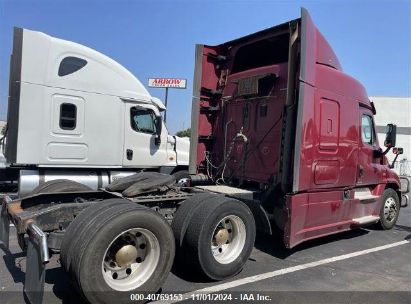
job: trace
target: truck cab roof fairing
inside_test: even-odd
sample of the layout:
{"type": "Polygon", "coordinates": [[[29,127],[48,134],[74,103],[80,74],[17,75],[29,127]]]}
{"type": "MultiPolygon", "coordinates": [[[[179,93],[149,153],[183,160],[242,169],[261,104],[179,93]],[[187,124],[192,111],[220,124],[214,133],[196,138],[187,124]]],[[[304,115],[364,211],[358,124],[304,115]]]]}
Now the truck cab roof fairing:
{"type": "Polygon", "coordinates": [[[52,37],[40,32],[23,29],[23,40],[21,81],[41,85],[64,88],[117,96],[132,99],[136,99],[151,100],[150,94],[136,77],[121,65],[107,56],[90,48],[77,43],[52,37]],[[59,76],[59,69],[63,60],[69,57],[78,58],[87,62],[86,66],[66,75],[59,76]]]}
{"type": "Polygon", "coordinates": [[[342,71],[342,68],[338,59],[332,48],[324,37],[316,27],[311,18],[308,12],[305,8],[301,8],[301,64],[300,79],[305,82],[313,85],[315,82],[315,64],[321,64],[326,65],[342,71]]]}

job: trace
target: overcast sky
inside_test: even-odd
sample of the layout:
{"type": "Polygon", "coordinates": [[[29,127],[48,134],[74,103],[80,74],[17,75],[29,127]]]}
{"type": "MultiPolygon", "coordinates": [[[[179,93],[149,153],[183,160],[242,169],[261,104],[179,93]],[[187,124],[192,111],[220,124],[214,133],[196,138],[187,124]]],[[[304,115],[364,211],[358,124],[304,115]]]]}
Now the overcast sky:
{"type": "MultiPolygon", "coordinates": [[[[98,50],[124,65],[146,85],[148,77],[179,77],[188,79],[188,90],[170,90],[169,97],[168,124],[173,133],[190,125],[193,68],[195,43],[217,44],[299,17],[301,5],[308,9],[315,23],[334,49],[345,71],[359,80],[364,84],[370,96],[411,96],[410,59],[411,30],[410,17],[411,9],[409,0],[349,0],[345,1],[329,0],[299,1],[198,1],[192,0],[166,1],[37,1],[0,0],[0,119],[5,119],[7,108],[9,61],[12,44],[12,27],[16,26],[44,32],[56,37],[74,41],[98,50]]],[[[149,89],[153,96],[164,98],[164,89],[149,89]]]]}

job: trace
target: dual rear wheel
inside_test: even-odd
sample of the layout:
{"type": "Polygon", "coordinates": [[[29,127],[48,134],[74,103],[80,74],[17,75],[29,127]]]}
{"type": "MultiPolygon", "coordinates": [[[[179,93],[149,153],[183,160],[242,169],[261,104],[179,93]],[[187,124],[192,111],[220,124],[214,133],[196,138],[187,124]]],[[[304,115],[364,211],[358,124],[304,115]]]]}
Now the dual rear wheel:
{"type": "Polygon", "coordinates": [[[60,260],[75,286],[89,303],[101,303],[126,302],[130,301],[130,294],[152,294],[160,289],[173,265],[176,245],[177,243],[177,261],[182,268],[204,275],[213,280],[220,280],[233,276],[240,271],[250,255],[255,240],[255,226],[253,217],[248,207],[239,201],[221,196],[207,194],[196,195],[185,201],[177,211],[171,227],[156,211],[123,199],[111,199],[96,203],[79,214],[68,227],[61,247],[60,260]]]}
{"type": "Polygon", "coordinates": [[[155,293],[160,289],[172,267],[175,250],[174,238],[169,224],[157,213],[151,209],[134,204],[122,199],[111,199],[96,204],[83,211],[69,226],[62,244],[60,257],[62,265],[69,274],[75,286],[89,303],[99,303],[130,302],[130,293],[148,294],[155,293]]]}
{"type": "Polygon", "coordinates": [[[176,262],[183,268],[213,280],[222,280],[233,276],[240,272],[250,255],[254,245],[256,230],[254,218],[249,208],[241,201],[223,196],[205,193],[194,196],[183,202],[182,206],[176,212],[172,225],[174,236],[176,240],[176,262]]]}

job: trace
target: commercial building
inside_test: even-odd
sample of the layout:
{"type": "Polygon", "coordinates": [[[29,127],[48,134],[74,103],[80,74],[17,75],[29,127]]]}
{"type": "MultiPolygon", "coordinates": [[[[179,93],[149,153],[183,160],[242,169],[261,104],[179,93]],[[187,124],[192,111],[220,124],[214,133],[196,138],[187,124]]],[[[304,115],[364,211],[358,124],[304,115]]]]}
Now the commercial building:
{"type": "MultiPolygon", "coordinates": [[[[411,97],[369,97],[374,103],[377,113],[375,117],[376,130],[378,134],[378,138],[381,146],[383,145],[385,139],[386,127],[387,123],[393,123],[397,125],[397,137],[396,146],[404,149],[404,154],[400,155],[394,167],[398,174],[411,176],[411,97]]],[[[386,155],[391,162],[394,158],[396,156],[391,152],[386,155]]]]}

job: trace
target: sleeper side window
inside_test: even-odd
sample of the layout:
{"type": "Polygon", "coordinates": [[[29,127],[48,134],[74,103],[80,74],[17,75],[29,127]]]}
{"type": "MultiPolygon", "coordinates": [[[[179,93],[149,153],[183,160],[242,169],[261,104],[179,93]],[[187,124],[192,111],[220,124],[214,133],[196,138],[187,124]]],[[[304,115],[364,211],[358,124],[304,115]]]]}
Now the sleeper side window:
{"type": "Polygon", "coordinates": [[[61,129],[66,130],[74,130],[76,127],[77,109],[76,105],[69,103],[62,103],[60,106],[60,118],[59,125],[61,129]]]}
{"type": "Polygon", "coordinates": [[[73,73],[79,70],[84,67],[87,63],[87,61],[83,59],[76,57],[70,56],[64,58],[59,65],[58,76],[62,77],[73,73]]]}
{"type": "Polygon", "coordinates": [[[361,123],[361,131],[362,139],[363,143],[370,144],[368,145],[373,145],[375,141],[375,136],[372,118],[368,115],[363,114],[362,116],[361,123]]]}
{"type": "Polygon", "coordinates": [[[131,126],[134,131],[143,133],[152,134],[156,134],[156,117],[153,111],[152,110],[134,107],[133,106],[130,110],[131,126]]]}

